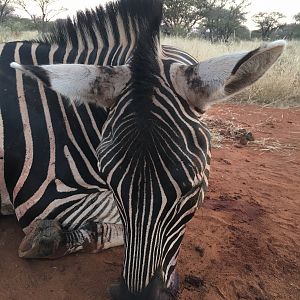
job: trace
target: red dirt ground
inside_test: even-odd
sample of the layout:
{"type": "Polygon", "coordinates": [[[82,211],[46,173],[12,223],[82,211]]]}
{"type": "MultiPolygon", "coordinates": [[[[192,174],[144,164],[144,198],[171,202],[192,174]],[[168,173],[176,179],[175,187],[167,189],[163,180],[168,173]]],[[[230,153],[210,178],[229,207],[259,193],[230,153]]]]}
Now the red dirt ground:
{"type": "MultiPolygon", "coordinates": [[[[243,146],[232,139],[227,139],[220,149],[213,149],[213,161],[211,170],[210,187],[204,204],[189,225],[181,250],[178,265],[181,281],[181,300],[247,299],[262,300],[278,299],[289,300],[300,300],[300,294],[300,109],[284,110],[249,106],[222,105],[211,109],[208,114],[214,118],[241,126],[254,134],[256,142],[243,146]],[[265,138],[265,146],[261,141],[265,138]]],[[[17,249],[23,235],[14,217],[0,217],[0,299],[65,299],[97,299],[104,300],[109,299],[107,289],[110,283],[118,279],[121,269],[123,248],[112,249],[96,255],[86,254],[79,254],[52,261],[34,260],[28,261],[18,258],[17,249]]]]}

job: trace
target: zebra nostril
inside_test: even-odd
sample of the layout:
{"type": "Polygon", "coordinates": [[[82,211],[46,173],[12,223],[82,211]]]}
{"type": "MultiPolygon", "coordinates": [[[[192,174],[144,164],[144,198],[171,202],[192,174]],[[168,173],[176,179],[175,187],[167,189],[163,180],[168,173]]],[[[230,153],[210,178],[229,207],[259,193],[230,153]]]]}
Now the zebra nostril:
{"type": "Polygon", "coordinates": [[[111,284],[109,288],[109,292],[112,299],[113,300],[120,300],[121,298],[121,287],[119,283],[114,283],[116,284],[111,284]]]}

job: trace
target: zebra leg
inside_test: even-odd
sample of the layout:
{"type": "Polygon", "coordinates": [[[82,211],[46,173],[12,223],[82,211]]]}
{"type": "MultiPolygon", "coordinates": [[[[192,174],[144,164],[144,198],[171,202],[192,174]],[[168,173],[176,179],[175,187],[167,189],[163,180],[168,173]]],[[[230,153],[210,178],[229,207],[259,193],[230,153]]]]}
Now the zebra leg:
{"type": "Polygon", "coordinates": [[[4,201],[0,196],[0,214],[5,215],[12,215],[16,212],[14,212],[14,208],[12,204],[11,205],[10,201],[4,201]]]}
{"type": "Polygon", "coordinates": [[[123,245],[123,225],[119,224],[97,223],[93,221],[89,221],[79,228],[75,230],[69,231],[62,229],[58,221],[54,220],[37,220],[32,227],[32,229],[23,239],[19,248],[19,256],[23,258],[46,258],[53,259],[61,257],[71,253],[80,252],[97,253],[105,249],[117,246],[123,245]]]}

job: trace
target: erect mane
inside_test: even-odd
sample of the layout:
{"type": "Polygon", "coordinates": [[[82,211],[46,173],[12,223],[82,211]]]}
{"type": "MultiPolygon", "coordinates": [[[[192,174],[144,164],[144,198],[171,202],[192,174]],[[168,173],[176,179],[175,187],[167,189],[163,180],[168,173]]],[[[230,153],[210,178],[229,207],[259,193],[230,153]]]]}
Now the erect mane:
{"type": "Polygon", "coordinates": [[[157,14],[153,14],[162,6],[162,1],[156,0],[118,0],[120,1],[108,3],[105,8],[101,6],[94,9],[84,11],[79,11],[73,20],[69,17],[64,20],[60,20],[55,23],[49,32],[39,39],[34,41],[41,43],[46,43],[52,45],[56,45],[64,47],[70,46],[77,49],[98,49],[104,47],[112,47],[116,46],[131,47],[135,45],[141,28],[145,23],[151,24],[154,17],[157,18],[157,14]]]}
{"type": "MultiPolygon", "coordinates": [[[[152,102],[152,98],[154,91],[154,87],[158,85],[158,77],[160,73],[159,61],[160,59],[160,44],[159,42],[160,26],[162,15],[162,7],[158,4],[152,11],[152,19],[148,19],[140,22],[139,34],[137,38],[136,46],[130,62],[130,66],[132,73],[132,103],[136,112],[138,112],[136,116],[140,126],[140,129],[144,128],[150,119],[148,114],[151,112],[152,102]]],[[[160,1],[152,1],[157,3],[160,1]]]]}

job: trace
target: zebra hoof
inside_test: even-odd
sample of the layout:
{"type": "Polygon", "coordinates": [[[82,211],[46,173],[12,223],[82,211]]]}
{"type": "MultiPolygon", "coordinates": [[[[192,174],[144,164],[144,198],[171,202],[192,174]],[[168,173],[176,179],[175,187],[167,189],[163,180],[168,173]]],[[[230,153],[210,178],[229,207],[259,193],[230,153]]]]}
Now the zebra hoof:
{"type": "Polygon", "coordinates": [[[54,220],[37,220],[33,225],[31,231],[25,236],[20,245],[18,253],[20,258],[57,258],[64,255],[63,254],[59,255],[58,250],[60,247],[62,240],[62,230],[60,225],[58,221],[54,220]]]}

